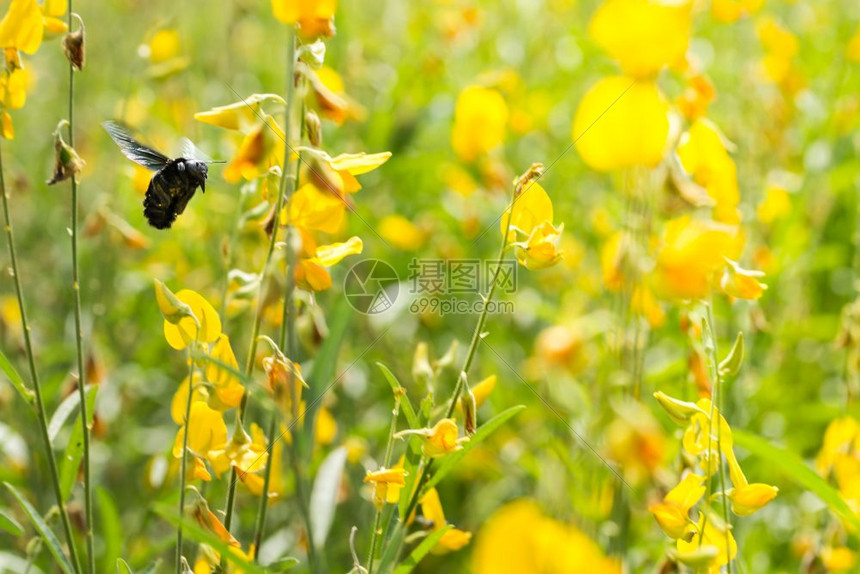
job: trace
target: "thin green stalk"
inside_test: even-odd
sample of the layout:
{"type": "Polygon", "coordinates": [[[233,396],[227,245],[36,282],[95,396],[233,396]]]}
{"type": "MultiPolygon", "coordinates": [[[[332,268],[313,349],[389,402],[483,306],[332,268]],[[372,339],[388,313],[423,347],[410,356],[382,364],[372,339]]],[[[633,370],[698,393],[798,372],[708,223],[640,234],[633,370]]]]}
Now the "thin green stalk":
{"type": "MultiPolygon", "coordinates": [[[[253,373],[262,319],[266,306],[264,299],[264,289],[270,270],[278,234],[280,214],[284,205],[283,180],[287,179],[282,173],[282,184],[276,200],[274,215],[275,219],[275,224],[271,234],[257,293],[257,303],[246,362],[245,373],[247,378],[253,373]]],[[[236,488],[238,480],[237,470],[234,466],[231,473],[225,510],[225,528],[230,531],[234,512],[236,488]]],[[[237,428],[243,425],[248,399],[247,389],[243,395],[237,414],[236,421],[237,428]]],[[[285,117],[290,118],[292,114],[293,99],[293,82],[288,81],[285,117]]],[[[294,48],[292,48],[293,56],[288,62],[293,61],[288,66],[289,78],[293,77],[294,55],[294,48]]],[[[295,33],[291,30],[289,46],[294,46],[295,33]]],[[[285,154],[289,154],[289,146],[285,146],[285,154]]],[[[289,134],[285,134],[287,141],[289,141],[289,134]]]]}
{"type": "MultiPolygon", "coordinates": [[[[194,372],[194,364],[190,349],[189,347],[188,358],[189,363],[188,384],[188,393],[185,412],[183,436],[183,444],[180,469],[180,482],[179,515],[180,517],[184,516],[185,495],[187,468],[187,454],[191,407],[194,390],[193,378],[194,372]]],[[[183,530],[181,522],[177,529],[177,537],[176,558],[175,562],[176,570],[176,574],[182,574],[182,564],[183,530]]]]}
{"type": "MultiPolygon", "coordinates": [[[[515,206],[518,198],[517,193],[518,186],[515,185],[511,203],[511,212],[507,219],[507,223],[497,260],[497,266],[490,285],[488,293],[484,298],[484,307],[474,330],[464,363],[453,392],[451,400],[446,411],[445,418],[451,418],[465,383],[468,372],[474,359],[487,317],[489,304],[495,293],[502,264],[508,244],[508,239],[515,206]]],[[[416,508],[424,485],[429,478],[435,460],[422,456],[422,461],[424,465],[424,469],[412,493],[405,516],[409,517],[416,508]]],[[[523,194],[529,190],[527,186],[523,194]]]]}
{"type": "MultiPolygon", "coordinates": [[[[723,493],[722,510],[725,531],[727,554],[730,540],[730,525],[727,501],[725,499],[726,485],[722,446],[722,409],[715,409],[722,397],[721,380],[717,357],[717,343],[712,306],[712,302],[706,302],[706,327],[708,340],[706,347],[709,368],[713,382],[713,390],[711,399],[710,420],[710,431],[712,431],[715,421],[715,410],[719,416],[716,417],[717,433],[718,467],[718,476],[720,489],[723,493]]],[[[712,432],[709,432],[708,447],[709,457],[712,450],[712,432]]],[[[731,560],[727,560],[727,573],[731,574],[731,560]]],[[[713,493],[712,478],[709,482],[709,495],[713,493]]]]}
{"type": "Polygon", "coordinates": [[[253,542],[255,550],[253,558],[254,562],[258,562],[259,551],[263,530],[265,525],[269,500],[268,495],[271,477],[271,470],[273,458],[271,454],[273,450],[275,441],[277,440],[276,435],[278,417],[274,413],[271,418],[268,431],[269,443],[267,446],[267,452],[269,452],[269,459],[265,467],[263,488],[260,500],[253,542]]]}
{"type": "MultiPolygon", "coordinates": [[[[72,281],[74,305],[76,353],[83,443],[83,465],[85,504],[86,539],[87,553],[87,573],[95,574],[94,522],[90,450],[91,426],[89,422],[85,389],[85,370],[83,348],[82,317],[80,291],[80,280],[78,254],[78,188],[75,174],[71,178],[71,219],[72,281]]],[[[68,96],[69,146],[74,147],[74,128],[75,122],[74,111],[75,75],[74,64],[69,60],[69,92],[68,96]]],[[[68,1],[68,20],[69,32],[72,28],[73,1],[68,1]]]]}
{"type": "Polygon", "coordinates": [[[81,567],[64,498],[61,491],[59,475],[48,430],[48,424],[40,382],[37,372],[31,338],[31,331],[26,311],[23,292],[21,285],[7,192],[5,185],[2,157],[2,150],[0,150],[0,195],[2,199],[9,255],[19,310],[21,317],[22,328],[31,379],[35,396],[35,409],[39,424],[40,433],[45,447],[53,489],[60,514],[72,564],[75,568],[75,572],[82,573],[81,567]]]}
{"type": "MultiPolygon", "coordinates": [[[[401,399],[401,395],[395,394],[395,401],[386,449],[383,461],[383,468],[390,468],[394,439],[396,431],[401,399]]],[[[377,551],[377,540],[382,541],[377,537],[381,534],[380,530],[382,518],[382,510],[384,506],[384,502],[378,505],[376,511],[371,539],[367,570],[368,574],[372,574],[373,570],[374,562],[377,551]]]]}

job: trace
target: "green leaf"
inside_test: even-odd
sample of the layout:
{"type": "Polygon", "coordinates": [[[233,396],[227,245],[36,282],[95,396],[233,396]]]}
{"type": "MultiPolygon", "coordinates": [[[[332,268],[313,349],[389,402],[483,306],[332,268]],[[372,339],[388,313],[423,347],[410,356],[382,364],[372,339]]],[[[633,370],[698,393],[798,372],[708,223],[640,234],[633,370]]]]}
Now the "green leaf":
{"type": "Polygon", "coordinates": [[[0,509],[0,528],[16,537],[19,537],[23,535],[23,527],[11,516],[4,510],[0,509]]]}
{"type": "Polygon", "coordinates": [[[84,440],[80,414],[76,419],[75,424],[66,449],[63,454],[60,472],[60,484],[63,501],[68,500],[77,477],[84,451],[83,442],[84,440]]]}
{"type": "Polygon", "coordinates": [[[379,574],[385,574],[393,571],[400,553],[400,549],[403,543],[405,535],[405,530],[404,523],[401,521],[397,523],[391,536],[384,547],[383,555],[380,561],[378,570],[379,574]]]}
{"type": "MultiPolygon", "coordinates": [[[[56,438],[65,422],[80,402],[80,397],[78,392],[74,392],[61,402],[50,419],[48,430],[49,437],[52,443],[56,438]]],[[[94,405],[96,393],[98,388],[97,385],[86,385],[85,392],[87,402],[88,420],[88,424],[92,424],[92,420],[94,415],[94,405]]]]}
{"type": "Polygon", "coordinates": [[[155,574],[157,573],[162,560],[158,559],[143,570],[138,574],[155,574]]]}
{"type": "Polygon", "coordinates": [[[291,570],[301,563],[296,557],[286,557],[269,564],[266,567],[267,572],[274,574],[282,573],[291,570]]]}
{"type": "Polygon", "coordinates": [[[182,526],[184,533],[193,541],[209,545],[222,556],[248,574],[266,574],[268,570],[233,553],[234,548],[230,547],[214,534],[200,527],[197,523],[184,516],[180,517],[176,515],[176,509],[163,504],[155,504],[154,512],[175,526],[182,526]]]}
{"type": "Polygon", "coordinates": [[[124,537],[120,517],[116,505],[107,490],[101,487],[97,487],[95,492],[98,503],[99,519],[97,526],[101,529],[102,538],[104,545],[102,554],[103,571],[108,572],[116,563],[121,554],[124,537]]]}
{"type": "Polygon", "coordinates": [[[375,363],[380,369],[386,379],[389,383],[395,395],[400,394],[401,398],[400,406],[410,428],[414,429],[421,428],[415,411],[409,399],[405,389],[399,382],[395,375],[389,370],[387,366],[380,362],[375,363]]]}
{"type": "Polygon", "coordinates": [[[463,444],[463,449],[448,455],[441,459],[439,464],[435,472],[429,479],[424,488],[428,490],[438,484],[447,474],[453,470],[461,459],[473,449],[487,439],[490,435],[507,421],[522,410],[526,408],[525,405],[517,405],[506,410],[495,416],[479,427],[469,441],[463,444]]]}
{"type": "Polygon", "coordinates": [[[12,365],[4,353],[0,349],[0,368],[7,377],[13,386],[29,405],[35,405],[35,396],[32,390],[27,387],[19,374],[12,365]]]}
{"type": "Polygon", "coordinates": [[[733,376],[737,374],[741,367],[744,357],[744,342],[743,333],[739,332],[731,350],[724,360],[718,365],[719,374],[723,377],[733,376]]]}
{"type": "Polygon", "coordinates": [[[342,477],[347,458],[347,447],[339,447],[332,451],[320,465],[313,486],[310,498],[310,511],[314,519],[312,523],[312,540],[316,547],[322,549],[333,522],[342,477]]]}
{"type": "Polygon", "coordinates": [[[4,485],[18,502],[28,517],[35,530],[39,533],[62,571],[66,574],[71,574],[74,570],[69,560],[62,550],[62,546],[52,530],[47,525],[39,514],[15,487],[7,482],[3,482],[4,485]]]}
{"type": "Polygon", "coordinates": [[[812,469],[797,455],[785,449],[774,446],[767,441],[754,435],[738,429],[732,429],[734,442],[754,455],[765,460],[774,467],[779,469],[792,481],[815,494],[848,524],[853,527],[846,529],[860,540],[860,519],[856,516],[838,491],[816,472],[812,469]]]}
{"type": "Polygon", "coordinates": [[[117,574],[135,574],[131,568],[126,561],[119,557],[116,561],[116,566],[117,574]]]}
{"type": "Polygon", "coordinates": [[[413,550],[404,562],[403,562],[394,570],[394,574],[409,574],[418,564],[436,545],[442,537],[446,533],[454,526],[447,524],[446,526],[434,531],[428,536],[423,539],[413,550]]]}

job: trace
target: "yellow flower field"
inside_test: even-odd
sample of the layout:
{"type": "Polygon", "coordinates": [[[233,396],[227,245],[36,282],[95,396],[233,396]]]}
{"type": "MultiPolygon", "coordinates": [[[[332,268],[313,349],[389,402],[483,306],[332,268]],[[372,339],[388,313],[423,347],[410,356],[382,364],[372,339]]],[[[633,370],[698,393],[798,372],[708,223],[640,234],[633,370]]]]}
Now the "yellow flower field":
{"type": "Polygon", "coordinates": [[[0,573],[89,574],[347,572],[351,574],[466,573],[482,574],[859,572],[860,556],[860,12],[855,0],[382,0],[236,0],[205,2],[106,0],[0,0],[0,195],[4,222],[0,309],[0,573]]]}

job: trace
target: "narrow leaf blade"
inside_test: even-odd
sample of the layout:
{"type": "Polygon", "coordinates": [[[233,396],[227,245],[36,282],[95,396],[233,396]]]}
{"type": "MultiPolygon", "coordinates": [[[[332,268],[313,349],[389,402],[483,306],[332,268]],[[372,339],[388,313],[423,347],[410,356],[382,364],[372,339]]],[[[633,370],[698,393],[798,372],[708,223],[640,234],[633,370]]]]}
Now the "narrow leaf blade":
{"type": "Polygon", "coordinates": [[[69,560],[63,551],[60,543],[53,531],[49,528],[40,515],[35,509],[14,486],[7,482],[3,483],[17,501],[27,515],[36,531],[37,531],[45,542],[50,552],[56,561],[61,570],[66,574],[71,574],[74,570],[69,560]]]}
{"type": "Polygon", "coordinates": [[[35,401],[35,396],[32,390],[28,388],[19,374],[12,365],[4,353],[0,349],[0,368],[9,380],[18,393],[30,404],[33,405],[35,401]]]}
{"type": "Polygon", "coordinates": [[[447,524],[446,526],[434,531],[426,537],[417,545],[406,559],[394,570],[394,574],[409,574],[418,564],[436,545],[441,539],[453,526],[447,524]]]}

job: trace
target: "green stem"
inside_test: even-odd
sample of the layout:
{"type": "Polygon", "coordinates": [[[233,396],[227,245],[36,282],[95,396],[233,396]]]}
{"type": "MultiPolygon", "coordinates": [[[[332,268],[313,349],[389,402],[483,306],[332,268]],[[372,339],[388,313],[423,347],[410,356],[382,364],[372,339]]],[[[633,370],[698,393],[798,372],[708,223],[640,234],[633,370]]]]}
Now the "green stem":
{"type": "MultiPolygon", "coordinates": [[[[95,574],[94,525],[93,501],[91,475],[90,441],[91,435],[85,389],[86,382],[83,348],[82,318],[78,253],[78,188],[75,173],[71,178],[71,223],[72,283],[74,306],[76,352],[83,445],[83,468],[84,482],[87,561],[87,570],[89,574],[95,574]]],[[[74,65],[69,60],[69,92],[68,96],[69,136],[69,145],[74,149],[74,109],[75,75],[74,65]]],[[[68,26],[71,33],[73,13],[72,8],[73,1],[68,1],[68,26]]]]}
{"type": "MultiPolygon", "coordinates": [[[[395,401],[386,449],[383,461],[383,468],[387,469],[390,468],[392,454],[393,452],[394,436],[396,432],[401,399],[401,395],[395,394],[395,401]]],[[[382,510],[384,506],[384,500],[377,506],[371,538],[370,549],[368,560],[368,574],[372,574],[373,570],[374,562],[377,551],[377,542],[380,531],[382,516],[382,510]]]]}
{"type": "MultiPolygon", "coordinates": [[[[188,359],[189,363],[188,384],[188,394],[185,411],[183,437],[183,445],[181,457],[180,478],[179,516],[183,518],[184,512],[187,468],[187,457],[190,416],[194,386],[193,376],[194,372],[194,364],[190,349],[189,348],[188,359]]],[[[176,558],[175,562],[176,568],[176,574],[182,574],[183,529],[181,522],[177,530],[177,537],[176,558]]]]}
{"type": "Polygon", "coordinates": [[[270,483],[273,458],[272,453],[276,439],[277,423],[278,417],[274,413],[271,418],[268,431],[269,443],[267,446],[267,452],[269,452],[269,458],[264,471],[264,481],[258,511],[253,542],[255,550],[253,557],[254,563],[258,562],[259,550],[266,520],[268,505],[268,495],[270,483]]]}
{"type": "MultiPolygon", "coordinates": [[[[517,186],[515,185],[512,196],[510,212],[497,260],[497,266],[490,285],[488,293],[484,299],[485,303],[471,339],[470,345],[462,368],[453,392],[451,400],[446,411],[445,418],[450,418],[455,410],[458,400],[465,384],[467,375],[474,359],[484,326],[487,318],[489,303],[493,298],[497,285],[502,263],[508,246],[508,240],[515,207],[517,202],[517,186]]],[[[421,492],[430,475],[435,459],[430,459],[422,455],[420,467],[424,465],[424,469],[412,494],[405,515],[408,518],[416,508],[421,496],[421,492]]],[[[523,193],[527,193],[529,185],[527,185],[523,193]]]]}
{"type": "MultiPolygon", "coordinates": [[[[270,270],[278,234],[279,220],[284,203],[283,182],[286,178],[282,176],[282,187],[277,197],[274,214],[275,220],[261,274],[257,295],[257,303],[246,362],[245,371],[247,379],[253,373],[262,320],[266,307],[264,299],[264,289],[270,270]]],[[[237,470],[234,466],[231,472],[225,511],[225,528],[230,532],[234,513],[236,487],[238,480],[237,470]]],[[[293,82],[289,80],[294,74],[293,70],[295,57],[292,47],[293,57],[288,59],[288,79],[286,107],[286,117],[290,118],[292,113],[293,97],[293,82]]],[[[247,407],[248,395],[247,389],[243,395],[237,414],[236,421],[237,429],[242,427],[247,407]]],[[[285,146],[285,154],[289,154],[289,146],[285,146]]],[[[294,47],[294,40],[287,43],[294,47]]],[[[294,31],[291,31],[291,38],[295,37],[294,31]]],[[[289,134],[285,138],[289,142],[289,134]]],[[[286,121],[288,128],[290,122],[286,121]]]]}
{"type": "Polygon", "coordinates": [[[48,424],[40,382],[37,372],[31,338],[31,330],[26,311],[23,292],[21,284],[9,207],[2,160],[2,150],[0,150],[0,195],[2,199],[9,254],[12,270],[25,345],[31,379],[35,396],[35,409],[48,461],[52,485],[60,514],[71,560],[77,573],[82,572],[80,563],[65,502],[60,485],[59,475],[48,430],[48,424]]]}
{"type": "MultiPolygon", "coordinates": [[[[723,493],[722,500],[722,512],[724,524],[726,541],[727,562],[726,566],[728,574],[731,574],[731,561],[728,556],[728,552],[730,537],[730,525],[727,501],[725,495],[726,490],[725,471],[723,461],[722,440],[722,408],[714,408],[722,398],[721,377],[719,372],[716,334],[713,315],[712,302],[706,302],[706,327],[708,339],[706,346],[709,368],[713,382],[713,388],[710,413],[710,431],[716,422],[717,428],[718,476],[720,489],[723,493]],[[715,417],[715,409],[719,416],[715,417]]],[[[709,431],[709,439],[708,452],[710,456],[712,446],[711,442],[713,433],[709,431]]],[[[709,480],[709,495],[713,493],[712,480],[709,480]]]]}

